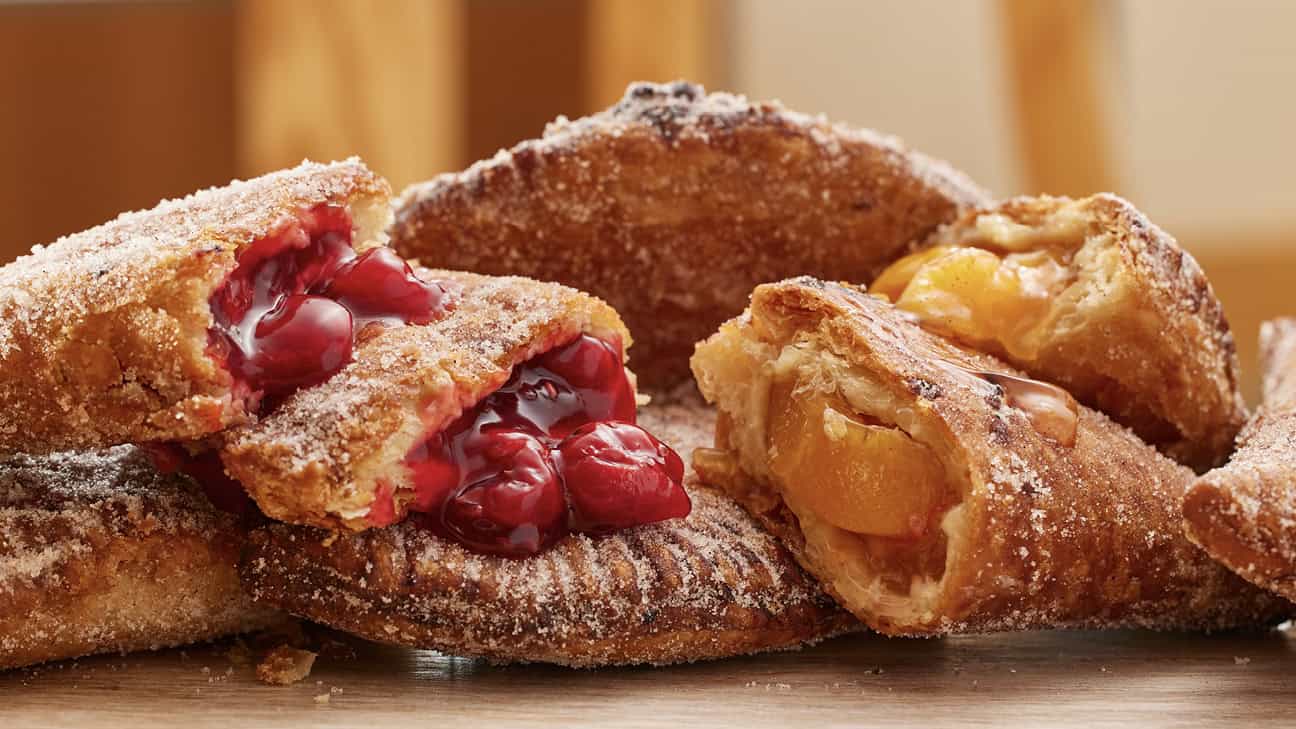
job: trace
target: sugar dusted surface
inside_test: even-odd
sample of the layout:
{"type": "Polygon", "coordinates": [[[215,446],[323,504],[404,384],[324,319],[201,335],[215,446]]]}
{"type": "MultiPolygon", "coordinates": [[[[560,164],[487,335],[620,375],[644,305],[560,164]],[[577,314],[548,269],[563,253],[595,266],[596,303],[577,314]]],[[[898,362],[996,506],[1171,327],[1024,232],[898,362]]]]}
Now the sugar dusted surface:
{"type": "Polygon", "coordinates": [[[215,511],[190,481],[158,474],[140,450],[124,445],[103,452],[54,454],[46,457],[17,456],[0,462],[0,668],[105,651],[121,651],[186,643],[262,627],[278,619],[273,611],[252,605],[239,587],[233,567],[245,535],[231,516],[215,511]]]}
{"type": "Polygon", "coordinates": [[[1079,401],[1103,411],[1175,459],[1201,471],[1223,463],[1247,415],[1240,389],[1235,342],[1221,305],[1200,266],[1177,242],[1125,199],[1106,193],[1075,200],[1048,196],[1014,198],[970,211],[929,238],[924,245],[995,245],[994,235],[985,235],[984,223],[992,218],[1031,232],[1029,250],[1068,250],[1076,282],[1060,295],[1035,358],[1009,357],[1005,351],[994,352],[1035,377],[1065,386],[1079,401]]]}
{"type": "MultiPolygon", "coordinates": [[[[1216,629],[1273,623],[1291,614],[1294,607],[1238,580],[1183,538],[1177,507],[1193,476],[1099,413],[1081,407],[1075,446],[1065,446],[1036,433],[1025,414],[1008,405],[999,388],[965,370],[1019,373],[994,358],[958,348],[923,330],[888,304],[855,289],[805,278],[758,287],[750,316],[733,321],[700,347],[694,363],[703,392],[741,429],[763,415],[748,411],[739,374],[719,358],[741,339],[760,340],[778,349],[794,340],[850,363],[834,370],[835,386],[849,390],[855,378],[867,374],[896,399],[886,412],[864,411],[887,422],[912,417],[906,429],[922,427],[923,441],[968,474],[962,484],[962,542],[953,543],[931,608],[906,623],[879,621],[873,599],[860,594],[843,575],[858,567],[849,554],[809,543],[789,510],[757,511],[840,600],[873,627],[894,634],[931,634],[1053,627],[1102,628],[1125,626],[1166,629],[1216,629]]],[[[751,466],[765,455],[749,453],[731,437],[728,447],[736,450],[753,483],[750,492],[734,491],[747,504],[763,504],[778,492],[751,466]]]]}
{"type": "Polygon", "coordinates": [[[788,110],[776,102],[757,102],[684,82],[632,84],[619,104],[574,122],[561,118],[549,125],[541,138],[525,141],[465,170],[409,187],[398,201],[391,243],[401,254],[431,265],[497,274],[518,274],[567,284],[607,299],[622,315],[640,343],[633,366],[648,387],[667,387],[688,377],[686,363],[694,343],[741,310],[753,285],[801,273],[865,282],[917,240],[970,206],[989,203],[987,194],[951,167],[907,148],[897,139],[788,110]]]}
{"type": "Polygon", "coordinates": [[[419,440],[435,432],[503,383],[514,366],[583,332],[629,344],[629,337],[615,312],[599,300],[569,288],[518,277],[497,277],[422,269],[419,274],[428,279],[445,281],[460,293],[449,315],[429,325],[385,328],[367,340],[363,335],[353,362],[324,384],[299,392],[262,421],[231,433],[223,452],[224,464],[246,487],[267,515],[285,521],[328,527],[368,528],[366,516],[380,480],[396,488],[398,517],[411,496],[402,459],[419,440]]]}
{"type": "MultiPolygon", "coordinates": [[[[539,661],[578,666],[636,663],[671,663],[797,646],[858,627],[831,602],[777,542],[728,498],[698,485],[691,472],[687,478],[695,509],[688,518],[638,528],[596,540],[574,533],[540,556],[516,560],[476,554],[407,524],[324,541],[328,534],[313,529],[278,525],[257,531],[242,569],[255,597],[309,618],[376,640],[510,662],[539,661]]],[[[684,454],[709,441],[713,416],[695,401],[677,400],[645,407],[640,423],[684,454]]]]}
{"type": "Polygon", "coordinates": [[[388,186],[356,159],[325,165],[307,162],[297,167],[165,202],[150,210],[126,213],[110,222],[33,249],[32,253],[0,268],[0,402],[0,454],[90,448],[126,442],[198,438],[245,419],[242,404],[230,393],[231,378],[207,356],[207,331],[212,321],[207,300],[235,265],[238,250],[287,222],[298,210],[323,203],[348,204],[363,235],[377,234],[386,216],[388,186]]]}
{"type": "Polygon", "coordinates": [[[1237,449],[1228,464],[1199,478],[1184,501],[1187,534],[1222,563],[1254,583],[1296,600],[1296,373],[1296,319],[1280,319],[1265,323],[1260,337],[1264,364],[1264,403],[1240,435],[1237,449]]]}

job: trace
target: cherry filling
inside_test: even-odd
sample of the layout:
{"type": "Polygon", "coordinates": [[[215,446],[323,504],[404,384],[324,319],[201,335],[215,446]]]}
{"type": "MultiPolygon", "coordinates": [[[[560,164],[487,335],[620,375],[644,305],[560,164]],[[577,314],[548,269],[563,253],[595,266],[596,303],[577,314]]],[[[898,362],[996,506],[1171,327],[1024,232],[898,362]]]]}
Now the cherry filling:
{"type": "Polygon", "coordinates": [[[373,248],[358,256],[352,246],[352,220],[344,207],[322,204],[299,214],[294,222],[248,246],[239,256],[237,268],[210,299],[214,322],[209,349],[248,390],[276,400],[325,380],[349,363],[358,331],[373,322],[425,324],[442,316],[451,303],[442,284],[420,280],[401,258],[387,248],[373,248]]]}
{"type": "Polygon", "coordinates": [[[256,507],[240,483],[228,476],[225,472],[217,451],[213,450],[192,454],[179,444],[169,443],[152,443],[141,446],[150,454],[157,469],[162,473],[181,472],[190,477],[201,487],[211,504],[221,510],[241,516],[257,512],[256,507]]]}
{"type": "Polygon", "coordinates": [[[412,473],[419,524],[481,552],[517,557],[538,553],[571,531],[598,535],[634,526],[688,515],[692,504],[682,486],[683,462],[675,452],[635,424],[635,397],[624,371],[620,348],[586,335],[517,366],[505,384],[442,431],[415,447],[404,460],[412,473]]]}

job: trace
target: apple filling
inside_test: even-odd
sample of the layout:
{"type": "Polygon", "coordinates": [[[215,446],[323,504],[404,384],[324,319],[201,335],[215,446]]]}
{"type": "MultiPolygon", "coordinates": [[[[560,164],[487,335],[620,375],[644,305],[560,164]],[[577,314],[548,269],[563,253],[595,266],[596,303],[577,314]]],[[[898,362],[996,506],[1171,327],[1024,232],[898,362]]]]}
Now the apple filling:
{"type": "Polygon", "coordinates": [[[939,581],[944,571],[946,543],[939,522],[958,497],[949,486],[945,470],[932,450],[898,429],[856,412],[842,397],[796,386],[794,380],[773,381],[769,393],[766,435],[769,454],[768,468],[786,502],[805,522],[807,513],[825,524],[857,538],[860,554],[888,592],[907,595],[914,581],[939,581]]]}
{"type": "Polygon", "coordinates": [[[1034,250],[1015,250],[962,246],[941,246],[914,253],[892,264],[870,285],[869,292],[885,295],[899,308],[917,315],[925,325],[973,346],[1020,359],[1033,359],[1043,344],[1055,299],[1075,280],[1067,251],[1053,246],[1034,250]]]}

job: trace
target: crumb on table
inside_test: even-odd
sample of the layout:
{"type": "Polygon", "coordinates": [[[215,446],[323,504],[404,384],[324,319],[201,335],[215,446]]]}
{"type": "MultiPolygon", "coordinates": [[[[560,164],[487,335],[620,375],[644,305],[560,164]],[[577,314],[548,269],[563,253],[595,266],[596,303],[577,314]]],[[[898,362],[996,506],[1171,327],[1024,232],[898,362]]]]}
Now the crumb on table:
{"type": "Polygon", "coordinates": [[[299,649],[286,645],[282,645],[269,652],[256,668],[257,678],[264,683],[276,685],[289,685],[305,679],[310,673],[317,655],[313,652],[299,649]]]}

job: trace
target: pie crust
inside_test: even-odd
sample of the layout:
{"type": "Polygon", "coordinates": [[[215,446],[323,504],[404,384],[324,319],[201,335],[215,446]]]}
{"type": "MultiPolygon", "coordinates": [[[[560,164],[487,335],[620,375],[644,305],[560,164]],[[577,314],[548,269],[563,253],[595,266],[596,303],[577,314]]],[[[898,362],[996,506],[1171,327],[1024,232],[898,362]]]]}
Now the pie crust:
{"type": "Polygon", "coordinates": [[[395,522],[403,519],[414,496],[404,459],[414,446],[439,431],[506,381],[514,366],[584,333],[629,348],[632,339],[614,310],[598,299],[566,287],[517,277],[494,277],[458,272],[419,269],[420,278],[439,281],[457,291],[455,306],[445,318],[426,326],[383,327],[357,343],[352,362],[324,383],[299,391],[256,423],[224,434],[221,455],[228,473],[243,485],[267,517],[296,524],[362,530],[373,526],[371,511],[381,490],[392,495],[395,522]]]}
{"type": "Polygon", "coordinates": [[[1061,385],[1083,403],[1100,410],[1180,462],[1202,471],[1223,463],[1246,416],[1233,337],[1220,304],[1199,265],[1173,239],[1128,202],[1109,193],[1076,200],[1058,197],[1021,197],[967,213],[929,238],[916,256],[901,261],[869,286],[871,292],[887,294],[899,308],[917,314],[927,328],[999,357],[1035,377],[1061,385]]]}
{"type": "MultiPolygon", "coordinates": [[[[839,601],[874,629],[894,636],[1054,627],[1103,628],[1215,629],[1271,623],[1290,613],[1292,606],[1236,578],[1183,538],[1178,506],[1194,474],[1165,458],[1105,416],[1080,405],[1073,407],[1069,433],[1025,406],[1013,404],[1014,391],[995,382],[1020,374],[993,357],[963,350],[923,330],[906,314],[858,289],[802,277],[756,288],[750,309],[699,346],[692,363],[701,391],[720,411],[716,451],[696,454],[695,464],[704,480],[722,487],[771,528],[839,601]],[[773,476],[768,437],[770,384],[791,378],[801,389],[842,398],[858,415],[902,431],[938,458],[956,499],[936,519],[938,534],[919,540],[869,538],[834,526],[796,499],[804,486],[773,476]]],[[[818,474],[809,468],[801,477],[812,485],[818,474]]]]}
{"type": "Polygon", "coordinates": [[[239,584],[236,566],[247,532],[234,516],[213,509],[192,482],[180,477],[159,475],[144,452],[129,445],[98,452],[13,457],[0,463],[0,669],[99,653],[150,649],[192,643],[269,627],[286,619],[282,613],[251,601],[239,584]]]}
{"type": "Polygon", "coordinates": [[[94,448],[130,442],[199,439],[250,419],[243,400],[230,374],[207,352],[213,318],[209,299],[236,267],[239,252],[290,222],[302,211],[320,205],[343,205],[351,215],[357,247],[385,239],[383,231],[390,217],[388,184],[355,159],[326,165],[312,163],[164,202],[150,210],[123,214],[112,221],[41,247],[0,269],[0,403],[0,455],[94,448]]]}
{"type": "Polygon", "coordinates": [[[1261,347],[1264,371],[1264,403],[1239,436],[1237,451],[1227,465],[1203,475],[1189,490],[1183,507],[1187,536],[1230,569],[1254,583],[1296,600],[1296,318],[1266,322],[1261,329],[1261,347]]]}
{"type": "MultiPolygon", "coordinates": [[[[241,569],[247,586],[259,601],[372,640],[506,662],[543,662],[582,667],[636,663],[665,664],[792,648],[863,627],[822,592],[784,547],[728,498],[698,484],[690,472],[686,480],[694,503],[690,517],[631,529],[601,538],[570,534],[544,554],[518,560],[474,553],[407,522],[357,534],[336,535],[311,528],[275,524],[254,532],[241,569]]],[[[642,409],[639,423],[684,453],[706,442],[714,415],[701,404],[654,404],[642,409]]]]}
{"type": "Polygon", "coordinates": [[[903,145],[898,139],[788,110],[776,102],[758,102],[679,81],[675,84],[632,83],[617,105],[589,117],[551,122],[541,138],[527,141],[467,169],[408,187],[398,200],[391,245],[402,255],[430,266],[525,276],[569,285],[608,300],[638,339],[634,368],[649,389],[667,388],[688,378],[687,360],[695,343],[742,309],[753,285],[803,273],[866,282],[918,240],[969,207],[990,203],[988,195],[962,174],[903,145]]]}

